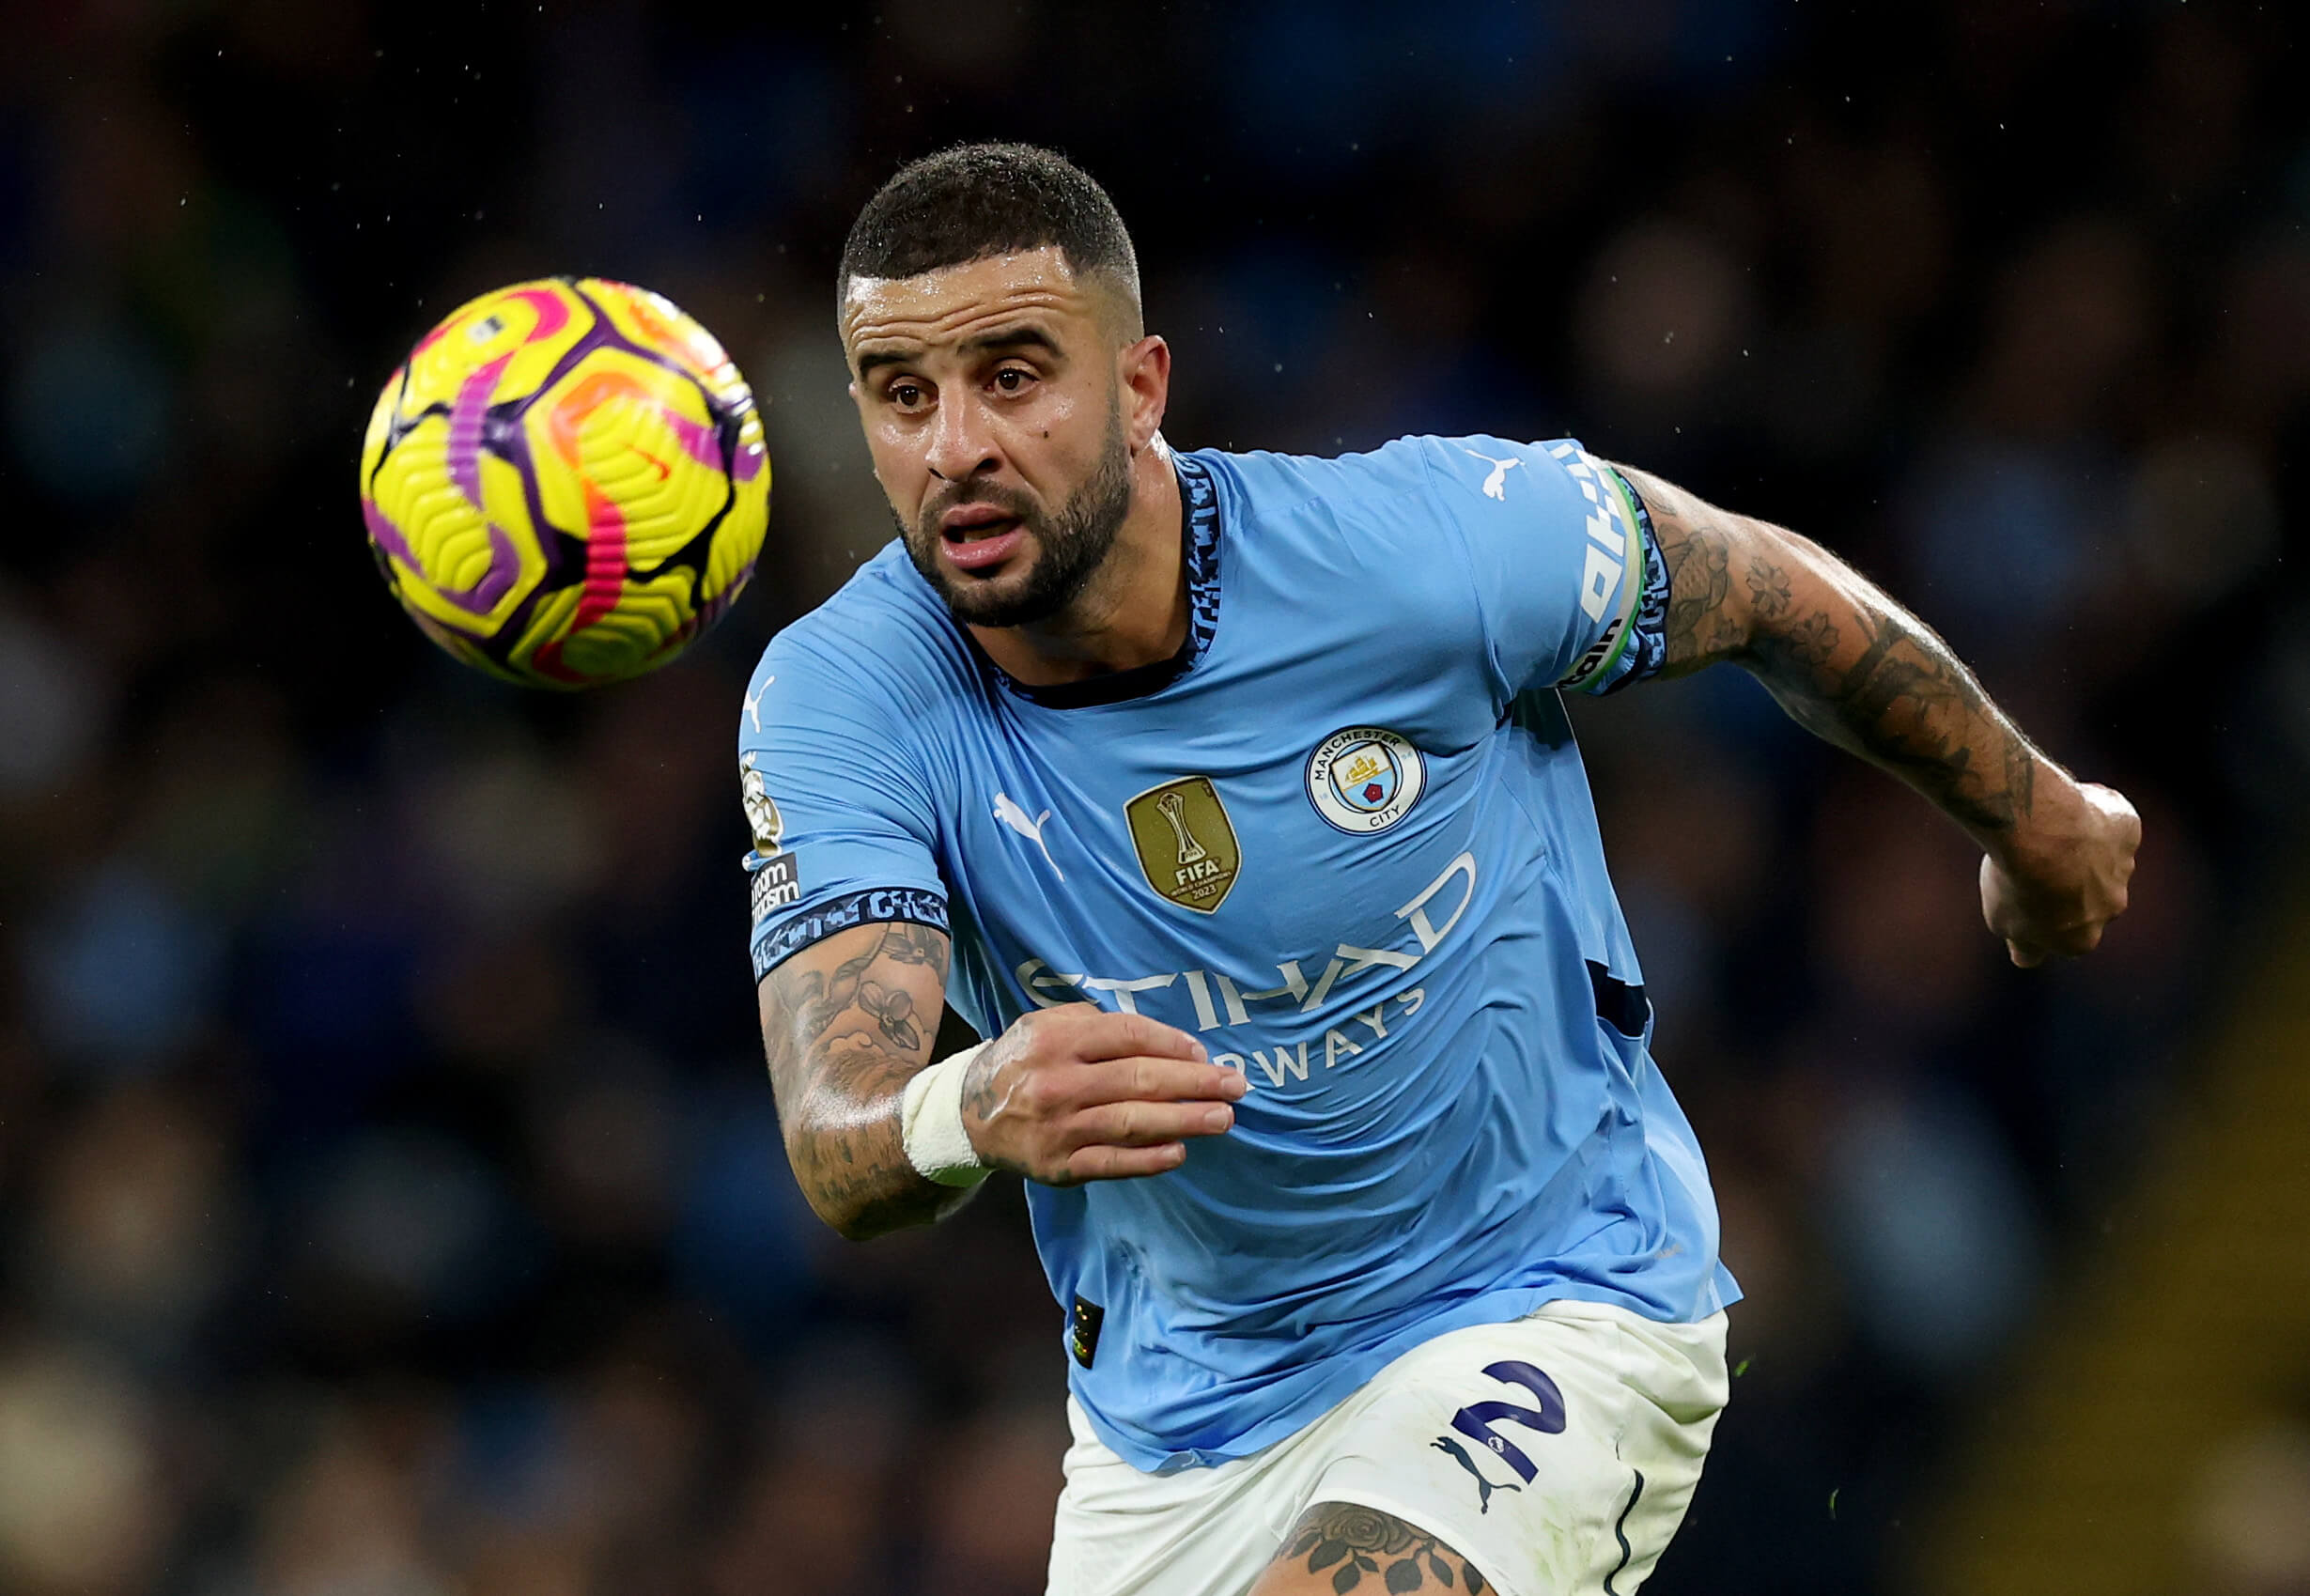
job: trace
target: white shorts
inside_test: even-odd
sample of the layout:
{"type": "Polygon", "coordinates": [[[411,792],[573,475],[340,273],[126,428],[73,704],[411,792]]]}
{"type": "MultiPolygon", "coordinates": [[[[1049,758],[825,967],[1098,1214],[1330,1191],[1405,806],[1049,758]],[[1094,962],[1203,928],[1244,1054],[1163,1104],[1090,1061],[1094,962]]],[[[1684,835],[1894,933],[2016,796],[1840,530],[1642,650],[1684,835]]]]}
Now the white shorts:
{"type": "Polygon", "coordinates": [[[1649,1573],[1684,1515],[1728,1390],[1723,1312],[1697,1325],[1661,1325],[1619,1308],[1558,1300],[1516,1322],[1452,1330],[1406,1352],[1338,1405],[1287,1438],[1244,1459],[1158,1476],[1139,1472],[1100,1441],[1074,1401],[1050,1568],[1048,1596],[1242,1596],[1279,1553],[1302,1511],[1325,1501],[1372,1507],[1438,1538],[1507,1596],[1630,1596],[1649,1573]]]}

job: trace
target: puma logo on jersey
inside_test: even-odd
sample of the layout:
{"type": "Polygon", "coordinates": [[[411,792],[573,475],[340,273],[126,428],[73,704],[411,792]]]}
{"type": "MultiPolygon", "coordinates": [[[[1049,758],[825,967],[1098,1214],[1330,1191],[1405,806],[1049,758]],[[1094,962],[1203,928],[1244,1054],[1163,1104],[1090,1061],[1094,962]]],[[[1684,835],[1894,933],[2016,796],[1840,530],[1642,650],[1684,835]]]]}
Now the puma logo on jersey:
{"type": "Polygon", "coordinates": [[[753,730],[758,733],[762,730],[758,715],[758,708],[763,690],[776,682],[775,674],[764,678],[761,686],[746,696],[742,703],[743,711],[752,724],[753,730]]]}
{"type": "Polygon", "coordinates": [[[1055,874],[1062,883],[1065,879],[1063,873],[1050,855],[1041,830],[1052,813],[1047,807],[1041,814],[1030,817],[1022,806],[999,790],[995,796],[993,816],[1003,825],[1035,843],[1055,874]]]}
{"type": "Polygon", "coordinates": [[[1505,484],[1507,473],[1524,463],[1520,457],[1511,457],[1504,458],[1491,457],[1462,446],[1465,454],[1491,465],[1492,469],[1482,483],[1481,490],[1486,497],[1505,501],[1505,484]]]}

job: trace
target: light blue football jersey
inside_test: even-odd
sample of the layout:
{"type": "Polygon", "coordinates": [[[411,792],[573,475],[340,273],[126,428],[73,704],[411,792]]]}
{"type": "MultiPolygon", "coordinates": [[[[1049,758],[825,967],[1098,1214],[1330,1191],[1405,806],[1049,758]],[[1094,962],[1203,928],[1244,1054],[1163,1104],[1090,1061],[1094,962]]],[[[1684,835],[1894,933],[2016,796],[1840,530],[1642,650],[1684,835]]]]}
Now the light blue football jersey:
{"type": "Polygon", "coordinates": [[[1623,479],[1568,441],[1533,445],[1480,437],[1409,439],[1342,458],[1180,453],[1193,624],[1177,659],[1062,689],[1027,689],[993,666],[893,542],[767,647],[744,700],[738,752],[751,821],[755,975],[832,931],[876,921],[913,920],[952,932],[951,1003],[987,1036],[1038,1007],[1077,1001],[1146,1014],[1190,1031],[1251,1084],[1229,1134],[1191,1142],[1182,1168],[1154,1178],[1027,1189],[1036,1243],[1062,1312],[1072,1388],[1105,1441],[1142,1470],[1208,1464],[1250,1453],[1307,1423],[1414,1344],[1455,1327],[1518,1317],[1557,1297],[1613,1303],[1664,1322],[1694,1322],[1735,1300],[1700,1151],[1648,1049],[1652,1019],[1558,687],[1600,690],[1658,667],[1666,581],[1642,507],[1623,479]]]}

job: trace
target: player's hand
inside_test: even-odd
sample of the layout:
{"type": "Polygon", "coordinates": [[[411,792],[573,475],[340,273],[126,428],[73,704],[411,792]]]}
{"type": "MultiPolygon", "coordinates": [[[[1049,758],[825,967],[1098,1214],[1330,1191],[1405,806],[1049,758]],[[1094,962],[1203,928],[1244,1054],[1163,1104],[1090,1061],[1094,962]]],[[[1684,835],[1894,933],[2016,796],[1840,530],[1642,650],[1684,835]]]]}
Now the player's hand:
{"type": "Polygon", "coordinates": [[[2005,940],[2015,966],[2035,967],[2050,955],[2078,955],[2096,948],[2108,922],[2124,910],[2141,832],[2140,818],[2129,800],[2113,789],[2092,783],[2070,783],[2073,799],[2041,804],[2009,847],[1982,860],[1980,884],[1984,915],[1990,929],[2005,940]]]}
{"type": "Polygon", "coordinates": [[[1184,1162],[1186,1139],[1222,1134],[1233,1123],[1233,1104],[1249,1089],[1241,1072],[1208,1063],[1203,1046],[1183,1031],[1139,1015],[1115,1014],[1074,1002],[1022,1016],[974,1060],[965,1078],[962,1106],[965,1127],[976,1151],[990,1163],[1052,1185],[1158,1174],[1184,1162]]]}

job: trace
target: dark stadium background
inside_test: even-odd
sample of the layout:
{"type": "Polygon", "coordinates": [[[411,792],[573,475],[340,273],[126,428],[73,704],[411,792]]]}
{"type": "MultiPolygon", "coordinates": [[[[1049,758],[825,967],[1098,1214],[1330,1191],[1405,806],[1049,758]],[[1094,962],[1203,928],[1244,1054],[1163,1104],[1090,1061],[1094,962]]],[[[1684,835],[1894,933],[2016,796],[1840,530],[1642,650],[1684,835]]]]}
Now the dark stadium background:
{"type": "Polygon", "coordinates": [[[1139,236],[1151,324],[1175,344],[1174,442],[1331,450],[1416,430],[1562,434],[1822,537],[1914,603],[2058,757],[2132,794],[2148,828],[2132,911],[2088,964],[2017,974],[1979,927],[1963,839],[1886,780],[1812,746],[1735,672],[1576,706],[1621,891],[1660,1009],[1657,1056],[1703,1133],[1745,1303],[1733,1313],[1734,1404],[1657,1594],[2310,1590],[2310,962],[2300,849],[2309,781],[2310,141],[2296,23],[2283,5],[1427,0],[1112,7],[967,0],[787,8],[57,0],[9,7],[0,98],[0,1588],[32,1596],[1039,1591],[1062,1433],[1059,1328],[1010,1188],[942,1229],[852,1247],[814,1225],[784,1171],[752,1024],[732,728],[755,651],[889,535],[843,390],[829,276],[848,217],[897,161],[969,135],[1055,142],[1108,184],[1139,236]],[[612,274],[662,289],[721,334],[766,403],[777,505],[753,591],[693,659],[581,701],[522,694],[452,666],[390,604],[363,544],[352,468],[372,395],[409,342],[469,293],[553,271],[612,274]]]}

